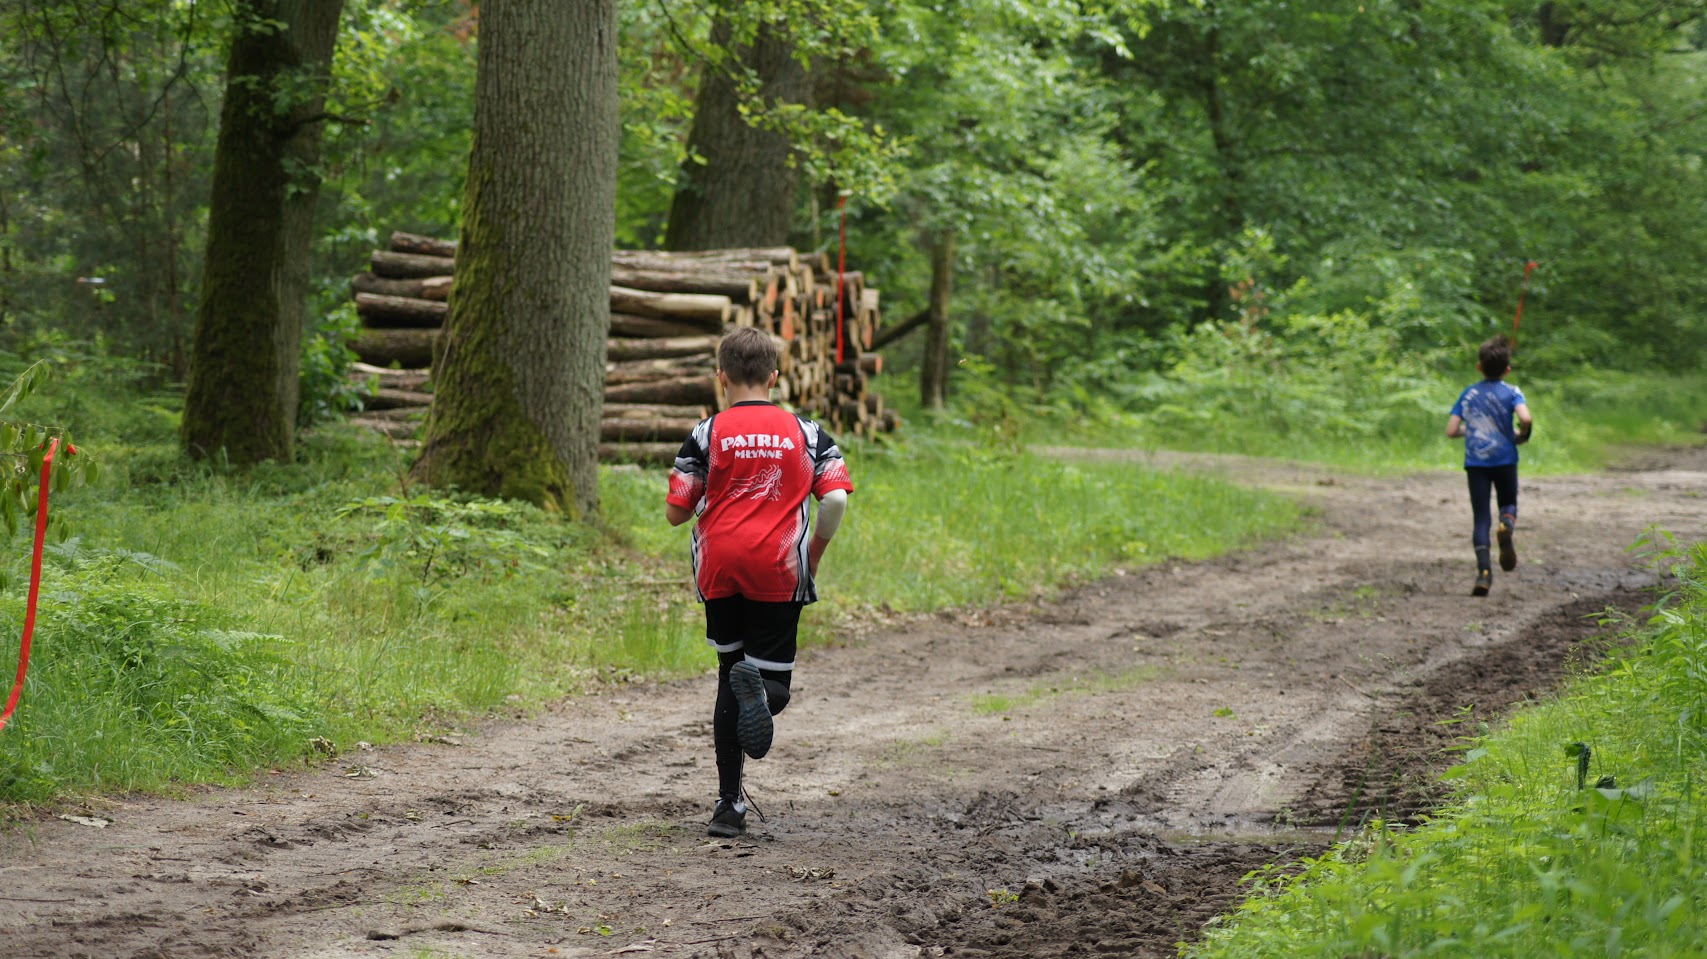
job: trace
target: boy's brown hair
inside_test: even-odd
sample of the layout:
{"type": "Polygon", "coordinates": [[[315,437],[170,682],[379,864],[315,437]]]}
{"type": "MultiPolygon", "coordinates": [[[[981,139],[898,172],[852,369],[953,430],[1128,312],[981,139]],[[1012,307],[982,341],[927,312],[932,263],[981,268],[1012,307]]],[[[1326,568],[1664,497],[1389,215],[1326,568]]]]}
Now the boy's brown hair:
{"type": "Polygon", "coordinates": [[[771,375],[778,367],[778,354],[776,345],[769,335],[756,328],[742,327],[724,337],[718,347],[717,356],[719,367],[734,385],[753,387],[767,384],[771,375]]]}
{"type": "Polygon", "coordinates": [[[1490,338],[1479,347],[1479,366],[1484,376],[1491,380],[1500,380],[1510,370],[1511,347],[1510,340],[1502,334],[1490,338]]]}

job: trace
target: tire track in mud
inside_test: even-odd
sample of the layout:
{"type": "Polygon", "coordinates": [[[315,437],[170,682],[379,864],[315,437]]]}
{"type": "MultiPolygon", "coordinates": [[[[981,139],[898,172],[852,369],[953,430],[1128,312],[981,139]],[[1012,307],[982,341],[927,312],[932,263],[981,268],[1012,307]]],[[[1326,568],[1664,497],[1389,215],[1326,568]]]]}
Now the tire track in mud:
{"type": "Polygon", "coordinates": [[[750,767],[750,787],[766,816],[740,841],[709,841],[702,832],[715,779],[709,741],[711,674],[673,684],[608,687],[533,718],[478,726],[458,745],[426,744],[347,755],[316,771],[272,775],[249,790],[204,790],[188,800],[126,797],[90,805],[113,825],[99,830],[47,817],[11,824],[0,847],[0,942],[18,959],[75,957],[674,956],[1163,956],[1237,899],[1237,878],[1255,867],[1319,850],[1337,826],[1371,814],[1409,816],[1435,798],[1429,777],[1457,729],[1434,724],[1470,705],[1479,719],[1550,686],[1602,607],[1639,604],[1651,579],[1623,549],[1650,523],[1698,537],[1707,518],[1707,453],[1674,453],[1635,472],[1526,481],[1522,565],[1485,600],[1469,600],[1458,476],[1351,479],[1304,467],[1207,456],[1183,463],[1298,494],[1322,510],[1317,532],[1216,561],[1121,571],[1049,604],[906,620],[805,656],[771,757],[750,767]]]}

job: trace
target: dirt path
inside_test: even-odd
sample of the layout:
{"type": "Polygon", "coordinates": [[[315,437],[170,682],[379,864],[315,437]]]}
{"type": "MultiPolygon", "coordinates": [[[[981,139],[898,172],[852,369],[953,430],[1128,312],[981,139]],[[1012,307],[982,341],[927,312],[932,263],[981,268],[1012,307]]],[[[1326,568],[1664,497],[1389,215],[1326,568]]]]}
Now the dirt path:
{"type": "Polygon", "coordinates": [[[14,825],[0,840],[0,950],[6,957],[503,957],[645,955],[678,957],[1161,956],[1235,898],[1237,877],[1270,860],[1313,850],[1376,808],[1402,817],[1430,796],[1425,775],[1454,730],[1433,724],[1471,706],[1482,717],[1553,683],[1574,643],[1596,631],[1586,612],[1638,604],[1651,578],[1624,549],[1650,523],[1699,539],[1707,522],[1707,451],[1657,457],[1637,471],[1524,482],[1523,567],[1497,579],[1492,597],[1471,601],[1460,477],[1450,474],[1370,481],[1303,467],[1193,457],[1191,465],[1297,493],[1323,510],[1318,533],[1219,561],[1118,574],[1046,607],[929,619],[806,655],[771,757],[750,767],[750,789],[767,816],[743,841],[708,841],[702,830],[715,780],[709,745],[710,674],[675,684],[613,688],[528,721],[485,725],[461,742],[352,753],[311,774],[282,774],[253,789],[210,792],[193,801],[133,799],[89,810],[113,821],[106,829],[50,818],[14,825]]]}

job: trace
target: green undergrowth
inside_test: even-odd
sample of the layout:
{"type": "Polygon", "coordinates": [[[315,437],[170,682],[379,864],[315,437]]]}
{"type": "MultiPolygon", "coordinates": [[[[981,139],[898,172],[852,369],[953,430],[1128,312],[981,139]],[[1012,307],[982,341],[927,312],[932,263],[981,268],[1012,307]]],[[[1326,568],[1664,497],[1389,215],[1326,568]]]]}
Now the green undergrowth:
{"type": "MultiPolygon", "coordinates": [[[[407,484],[405,456],[376,435],[331,425],[303,438],[297,463],[242,471],[180,459],[175,449],[177,395],[130,384],[98,364],[69,361],[28,414],[42,422],[76,421],[79,443],[102,463],[99,485],[54,498],[72,536],[48,550],[30,677],[17,715],[0,735],[0,801],[43,801],[90,791],[169,790],[193,783],[241,781],[254,770],[312,757],[340,762],[357,741],[377,743],[440,734],[475,716],[528,711],[553,698],[606,685],[690,674],[712,665],[690,579],[687,530],[663,522],[664,470],[603,469],[604,529],[565,523],[530,506],[449,494],[407,484]],[[96,390],[102,376],[123,388],[96,390]]],[[[846,450],[859,491],[821,573],[824,602],[806,616],[806,641],[836,640],[845,624],[871,610],[919,611],[1033,596],[1117,565],[1211,555],[1286,531],[1301,521],[1289,502],[1206,480],[1111,466],[1061,464],[961,435],[931,434],[885,445],[850,444],[846,450]]],[[[11,656],[23,617],[29,544],[19,534],[5,553],[14,588],[0,595],[0,655],[11,656]]]]}
{"type": "MultiPolygon", "coordinates": [[[[1088,416],[1051,417],[1046,411],[1026,433],[1031,442],[1237,454],[1326,463],[1355,472],[1461,468],[1463,443],[1443,436],[1448,410],[1473,375],[1460,382],[1441,376],[1419,381],[1417,393],[1365,397],[1363,404],[1327,421],[1313,420],[1314,391],[1305,388],[1288,396],[1299,385],[1280,376],[1247,390],[1230,384],[1226,390],[1182,390],[1177,403],[1140,413],[1104,407],[1088,416]]],[[[1610,465],[1630,450],[1643,447],[1698,445],[1707,441],[1707,376],[1640,377],[1628,373],[1588,374],[1557,382],[1514,375],[1510,379],[1524,390],[1537,422],[1535,438],[1520,451],[1526,472],[1554,474],[1589,471],[1610,465]]]]}
{"type": "MultiPolygon", "coordinates": [[[[1463,388],[1478,380],[1472,347],[1422,351],[1402,347],[1397,332],[1354,312],[1328,316],[1304,315],[1273,319],[1268,327],[1207,324],[1157,345],[1166,358],[1148,370],[1125,370],[1097,391],[1069,383],[1039,390],[1009,383],[984,364],[967,364],[957,382],[956,412],[973,421],[1010,421],[1032,445],[1069,444],[1238,454],[1323,462],[1356,472],[1462,467],[1462,443],[1443,436],[1448,412],[1463,388]]],[[[1521,451],[1526,471],[1548,473],[1583,471],[1606,466],[1630,448],[1707,443],[1707,374],[1651,374],[1577,367],[1544,360],[1530,370],[1522,353],[1508,380],[1523,389],[1537,421],[1536,438],[1521,451]]]]}
{"type": "Polygon", "coordinates": [[[1468,742],[1462,763],[1447,773],[1458,787],[1454,804],[1413,832],[1376,826],[1318,859],[1253,875],[1251,899],[1183,953],[1196,959],[1235,959],[1363,956],[1406,957],[1700,956],[1707,930],[1707,808],[1701,791],[1707,784],[1707,543],[1672,553],[1679,585],[1634,644],[1604,667],[1574,680],[1556,699],[1518,711],[1491,734],[1468,742]]]}
{"type": "MultiPolygon", "coordinates": [[[[821,603],[803,620],[804,641],[835,639],[838,614],[876,607],[888,612],[916,612],[1027,597],[1107,572],[1110,567],[1144,565],[1172,558],[1196,559],[1224,553],[1296,529],[1303,522],[1298,505],[1281,497],[1203,478],[1118,464],[1070,464],[1031,454],[975,431],[917,430],[897,442],[846,448],[856,488],[846,519],[820,570],[821,603]]],[[[651,476],[619,486],[626,498],[619,508],[637,546],[651,553],[687,555],[687,526],[673,531],[652,520],[662,479],[651,476]]]]}

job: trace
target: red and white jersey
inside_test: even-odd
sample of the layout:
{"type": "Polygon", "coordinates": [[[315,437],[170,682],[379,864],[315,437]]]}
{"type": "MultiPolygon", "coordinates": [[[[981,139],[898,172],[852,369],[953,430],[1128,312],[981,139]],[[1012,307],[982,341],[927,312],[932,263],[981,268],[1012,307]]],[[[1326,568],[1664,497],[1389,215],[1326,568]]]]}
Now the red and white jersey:
{"type": "Polygon", "coordinates": [[[819,425],[764,401],[741,402],[699,423],[682,446],[671,474],[667,502],[698,514],[691,549],[700,600],[737,596],[761,602],[814,602],[817,596],[808,570],[809,496],[821,497],[834,490],[853,490],[841,451],[819,425]]]}

